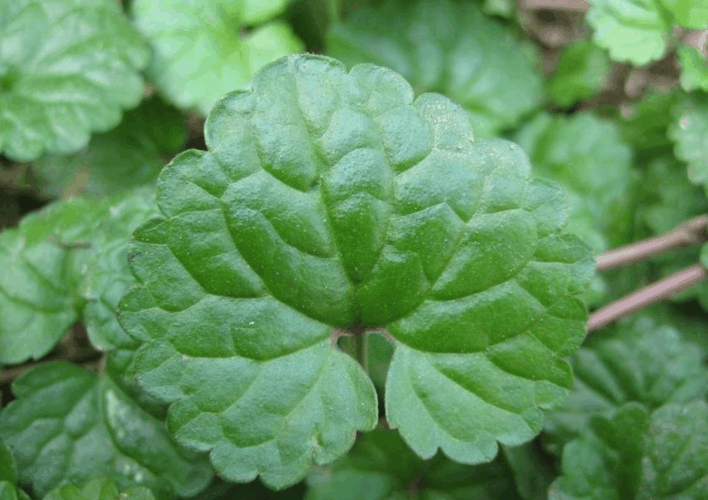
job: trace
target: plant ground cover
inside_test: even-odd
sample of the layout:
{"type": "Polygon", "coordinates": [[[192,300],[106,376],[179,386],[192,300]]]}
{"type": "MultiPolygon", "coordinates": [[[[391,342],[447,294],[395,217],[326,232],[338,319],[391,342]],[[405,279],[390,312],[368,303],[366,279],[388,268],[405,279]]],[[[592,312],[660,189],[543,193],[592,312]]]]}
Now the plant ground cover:
{"type": "Polygon", "coordinates": [[[697,0],[0,0],[0,500],[238,499],[373,500],[708,499],[708,2],[697,0]]]}

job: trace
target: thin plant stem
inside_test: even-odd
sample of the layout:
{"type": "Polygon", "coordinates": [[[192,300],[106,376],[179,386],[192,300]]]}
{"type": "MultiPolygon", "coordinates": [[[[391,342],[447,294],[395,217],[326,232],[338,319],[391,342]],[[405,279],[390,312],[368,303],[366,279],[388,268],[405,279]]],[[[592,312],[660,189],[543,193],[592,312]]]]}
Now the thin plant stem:
{"type": "Polygon", "coordinates": [[[666,278],[645,287],[615,302],[592,313],[589,318],[586,326],[588,333],[598,330],[615,322],[633,313],[646,308],[675,294],[697,285],[708,279],[708,270],[702,264],[696,264],[666,278]]]}
{"type": "Polygon", "coordinates": [[[662,235],[644,240],[603,253],[597,257],[597,270],[601,272],[629,266],[682,247],[694,245],[708,241],[708,215],[703,215],[688,221],[671,231],[662,235]]]}

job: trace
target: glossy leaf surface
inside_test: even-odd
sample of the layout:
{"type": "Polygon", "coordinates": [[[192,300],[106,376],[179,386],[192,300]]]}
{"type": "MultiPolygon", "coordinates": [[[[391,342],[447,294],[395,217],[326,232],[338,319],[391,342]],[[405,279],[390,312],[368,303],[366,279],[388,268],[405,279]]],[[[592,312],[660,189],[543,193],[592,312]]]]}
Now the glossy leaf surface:
{"type": "Polygon", "coordinates": [[[250,91],[228,94],[212,111],[205,127],[209,152],[186,151],[163,171],[158,182],[158,203],[164,216],[136,230],[130,260],[140,285],[127,294],[120,305],[120,321],[128,333],[143,343],[135,366],[143,388],[172,404],[168,418],[170,429],[183,444],[211,453],[212,462],[224,478],[245,483],[260,474],[267,485],[283,488],[303,477],[313,464],[329,463],[352,447],[355,430],[370,430],[377,422],[373,383],[352,359],[332,347],[330,336],[336,328],[383,327],[398,341],[386,385],[386,418],[420,456],[431,457],[440,446],[453,459],[474,464],[492,460],[497,453],[497,441],[514,445],[530,440],[541,429],[542,409],[559,405],[573,381],[563,356],[573,351],[584,338],[585,307],[576,295],[583,291],[595,267],[585,246],[563,232],[562,195],[554,185],[530,179],[530,164],[520,148],[504,140],[476,141],[465,110],[438,94],[424,94],[414,101],[412,88],[395,72],[371,65],[358,65],[348,73],[335,59],[300,55],[276,61],[257,75],[250,91]]]}
{"type": "Polygon", "coordinates": [[[214,103],[222,94],[245,87],[255,72],[265,64],[282,56],[303,50],[303,46],[286,23],[271,19],[282,12],[287,5],[286,1],[220,0],[205,2],[194,0],[135,0],[131,6],[136,25],[143,35],[150,41],[154,54],[147,74],[170,102],[181,108],[196,108],[205,116],[214,103]]]}
{"type": "Polygon", "coordinates": [[[0,416],[0,435],[13,449],[17,458],[20,481],[31,484],[36,495],[44,495],[57,486],[68,482],[81,484],[92,479],[107,476],[114,480],[121,489],[139,486],[149,487],[161,499],[172,498],[175,492],[185,496],[196,493],[207,485],[212,476],[212,470],[205,458],[182,451],[172,442],[163,423],[145,412],[106,375],[99,375],[64,362],[47,362],[23,373],[13,384],[13,393],[17,399],[4,408],[0,416]]]}
{"type": "Polygon", "coordinates": [[[135,107],[142,99],[143,85],[139,72],[148,63],[148,51],[123,14],[119,4],[112,0],[13,0],[0,3],[0,152],[17,161],[34,160],[44,153],[65,154],[72,153],[87,145],[91,132],[104,132],[118,125],[124,109],[135,107]]]}
{"type": "Polygon", "coordinates": [[[388,67],[403,75],[418,93],[429,91],[440,92],[455,100],[469,111],[478,136],[491,136],[518,123],[519,119],[540,105],[542,98],[541,78],[530,56],[530,47],[521,42],[510,30],[482,13],[474,3],[457,3],[447,0],[418,0],[412,4],[402,1],[388,1],[374,9],[359,9],[341,24],[334,25],[328,35],[327,53],[351,66],[355,64],[369,62],[388,67]]]}

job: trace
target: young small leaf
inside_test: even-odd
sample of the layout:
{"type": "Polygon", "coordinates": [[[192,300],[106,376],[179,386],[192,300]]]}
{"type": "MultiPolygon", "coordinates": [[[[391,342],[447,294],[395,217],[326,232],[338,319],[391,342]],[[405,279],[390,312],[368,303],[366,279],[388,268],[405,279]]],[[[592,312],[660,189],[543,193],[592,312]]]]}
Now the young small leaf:
{"type": "Polygon", "coordinates": [[[411,4],[402,0],[390,0],[375,8],[363,8],[356,11],[342,24],[333,24],[327,38],[327,53],[351,66],[355,64],[369,62],[391,68],[410,81],[417,93],[431,91],[443,93],[462,105],[471,114],[477,136],[492,136],[517,124],[520,118],[538,107],[542,99],[541,77],[528,53],[530,47],[516,37],[512,31],[498,22],[484,15],[473,2],[457,3],[447,0],[419,0],[411,4]]]}
{"type": "Polygon", "coordinates": [[[120,4],[112,0],[13,0],[0,3],[0,152],[17,161],[35,160],[45,152],[56,154],[73,153],[88,144],[90,132],[104,132],[118,125],[123,109],[135,107],[142,99],[143,85],[139,72],[148,62],[148,50],[123,15],[120,4]]]}
{"type": "Polygon", "coordinates": [[[559,404],[572,384],[570,368],[561,357],[573,351],[583,339],[586,308],[576,296],[583,292],[595,268],[586,246],[564,232],[563,197],[556,185],[531,179],[529,163],[521,148],[505,140],[475,140],[467,112],[440,94],[424,94],[414,101],[412,87],[394,71],[368,64],[356,66],[349,72],[335,59],[310,55],[283,58],[259,71],[249,90],[225,95],[213,109],[205,125],[208,152],[186,151],[163,170],[158,181],[158,204],[164,216],[142,225],[135,233],[129,260],[140,285],[128,292],[118,308],[122,326],[141,343],[136,362],[137,378],[145,389],[171,405],[168,417],[170,429],[182,443],[211,454],[212,462],[223,478],[244,483],[260,474],[267,485],[281,488],[299,481],[313,465],[329,463],[351,448],[356,430],[371,430],[378,421],[374,386],[358,364],[333,347],[330,336],[338,329],[385,328],[398,341],[386,386],[386,418],[422,458],[432,456],[440,446],[451,459],[475,464],[495,458],[498,441],[517,446],[541,431],[542,409],[559,404]]]}
{"type": "Polygon", "coordinates": [[[123,492],[119,493],[119,489],[111,479],[96,479],[89,482],[81,488],[71,484],[69,484],[57,487],[44,497],[43,500],[155,500],[155,498],[149,489],[142,487],[132,487],[123,492]]]}
{"type": "Polygon", "coordinates": [[[184,146],[187,138],[186,126],[180,113],[174,108],[153,97],[125,115],[123,122],[116,128],[106,133],[94,136],[86,148],[72,155],[51,155],[40,158],[32,164],[32,170],[37,178],[41,193],[48,197],[65,197],[69,194],[85,192],[99,196],[107,196],[153,182],[166,162],[163,156],[171,156],[184,146]]]}
{"type": "Polygon", "coordinates": [[[591,6],[586,18],[589,25],[594,29],[593,40],[600,46],[609,50],[610,56],[615,61],[628,61],[637,66],[642,66],[652,61],[661,59],[666,51],[671,28],[672,19],[660,8],[658,1],[650,0],[588,0],[591,6]]]}
{"type": "Polygon", "coordinates": [[[609,415],[626,402],[637,402],[652,410],[670,402],[686,404],[696,399],[703,398],[708,390],[708,370],[703,362],[703,351],[697,346],[683,340],[678,332],[673,327],[660,325],[648,317],[641,317],[622,324],[591,339],[570,357],[575,377],[575,384],[563,408],[548,415],[545,431],[563,444],[583,430],[593,415],[609,415]]]}
{"type": "Polygon", "coordinates": [[[136,25],[152,46],[153,58],[148,70],[148,75],[169,101],[181,108],[197,108],[203,115],[207,114],[214,103],[223,93],[244,88],[255,72],[265,64],[282,56],[303,50],[303,46],[286,23],[272,19],[285,9],[287,1],[258,2],[250,0],[200,2],[192,0],[134,0],[131,7],[136,25]]]}
{"type": "Polygon", "coordinates": [[[687,97],[677,103],[672,110],[674,121],[668,131],[668,135],[675,145],[675,153],[676,157],[688,164],[688,178],[695,184],[700,185],[708,190],[708,94],[697,93],[687,97]]]}
{"type": "Polygon", "coordinates": [[[610,61],[604,50],[589,42],[578,42],[565,47],[557,67],[547,83],[547,90],[550,98],[559,105],[565,107],[570,107],[576,102],[590,98],[598,92],[604,84],[609,75],[610,67],[610,61]]]}
{"type": "Polygon", "coordinates": [[[153,490],[158,499],[170,499],[174,493],[186,496],[197,493],[207,485],[212,476],[212,469],[204,458],[180,450],[171,440],[162,422],[143,411],[106,375],[98,375],[66,362],[52,362],[42,364],[22,374],[13,384],[13,393],[17,399],[4,408],[0,416],[0,435],[13,449],[17,457],[20,481],[31,484],[36,494],[43,495],[59,485],[69,482],[80,484],[97,477],[107,476],[116,481],[119,487],[146,486],[153,490]]]}

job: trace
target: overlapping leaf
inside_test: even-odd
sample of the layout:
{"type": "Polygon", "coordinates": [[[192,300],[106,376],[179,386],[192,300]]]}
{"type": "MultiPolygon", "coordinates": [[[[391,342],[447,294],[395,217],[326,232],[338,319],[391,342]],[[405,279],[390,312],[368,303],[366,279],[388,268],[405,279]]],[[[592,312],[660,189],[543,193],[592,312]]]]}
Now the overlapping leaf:
{"type": "Polygon", "coordinates": [[[43,495],[60,484],[69,483],[82,484],[87,481],[105,476],[114,480],[122,490],[138,485],[148,487],[161,499],[171,498],[176,493],[185,496],[197,493],[207,485],[212,476],[212,470],[205,458],[181,451],[171,440],[163,423],[144,411],[106,375],[98,375],[62,361],[42,364],[22,374],[13,384],[13,392],[17,399],[4,408],[0,416],[0,436],[11,446],[17,457],[20,481],[31,485],[36,494],[43,495]]]}
{"type": "Polygon", "coordinates": [[[609,75],[610,62],[605,51],[589,42],[579,42],[567,46],[562,53],[557,67],[547,83],[547,89],[549,96],[553,101],[561,106],[568,107],[572,106],[575,102],[587,99],[599,92],[609,75]]]}
{"type": "Polygon", "coordinates": [[[539,174],[553,179],[562,184],[568,192],[570,200],[569,229],[591,246],[596,254],[609,248],[626,242],[632,215],[632,200],[630,194],[632,175],[632,151],[622,139],[619,130],[615,124],[589,113],[579,113],[571,117],[555,116],[542,113],[520,130],[515,139],[528,153],[535,171],[539,174]]]}
{"type": "Polygon", "coordinates": [[[115,318],[115,307],[121,295],[134,282],[126,263],[127,243],[131,231],[156,211],[152,189],[143,189],[105,200],[82,197],[57,202],[38,212],[25,217],[17,228],[4,230],[0,235],[0,304],[0,363],[19,363],[31,358],[37,359],[47,353],[85,310],[91,339],[98,348],[134,345],[133,341],[123,333],[115,318]]]}
{"type": "Polygon", "coordinates": [[[671,403],[650,413],[642,404],[633,402],[622,405],[612,417],[595,417],[580,437],[566,446],[563,455],[563,475],[553,483],[549,496],[550,500],[578,499],[599,500],[646,500],[658,498],[694,499],[698,500],[708,498],[708,483],[704,480],[708,473],[708,404],[701,400],[685,405],[671,403]]]}
{"type": "Polygon", "coordinates": [[[149,489],[142,487],[132,487],[120,493],[114,482],[109,479],[96,479],[89,482],[81,488],[71,484],[58,487],[45,496],[43,500],[155,500],[155,498],[149,489]]]}
{"type": "Polygon", "coordinates": [[[119,4],[112,0],[17,0],[1,2],[0,7],[0,152],[15,160],[24,161],[36,159],[45,152],[64,154],[75,152],[88,144],[90,133],[106,131],[119,123],[123,109],[135,107],[142,97],[143,85],[139,72],[148,62],[148,50],[124,17],[119,4]]]}
{"type": "Polygon", "coordinates": [[[471,464],[493,460],[499,442],[515,446],[529,440],[541,430],[542,410],[561,403],[573,380],[563,356],[573,351],[584,338],[585,307],[576,296],[583,291],[595,268],[585,245],[563,232],[563,197],[557,186],[530,179],[530,165],[521,148],[502,140],[475,140],[467,112],[439,94],[424,94],[413,102],[413,90],[397,73],[371,65],[356,65],[349,74],[335,59],[300,55],[279,60],[258,73],[249,91],[230,94],[215,106],[205,125],[209,152],[184,152],[161,172],[157,201],[164,216],[136,230],[130,260],[140,285],[127,294],[119,306],[121,323],[129,334],[143,342],[136,359],[136,375],[144,388],[172,405],[168,417],[170,429],[183,444],[208,452],[221,477],[234,481],[251,481],[258,473],[269,486],[284,487],[302,478],[313,464],[329,463],[351,448],[356,430],[371,430],[377,421],[374,387],[359,365],[331,345],[330,335],[338,328],[383,327],[398,341],[386,385],[387,420],[419,455],[430,458],[440,448],[453,459],[471,464]]]}
{"type": "Polygon", "coordinates": [[[675,156],[688,165],[688,178],[694,183],[708,189],[708,94],[698,93],[685,98],[673,107],[673,115],[674,121],[668,131],[668,135],[675,145],[675,156]]]}
{"type": "Polygon", "coordinates": [[[244,88],[255,72],[265,64],[281,56],[303,50],[303,46],[286,23],[272,19],[284,10],[288,2],[284,0],[261,2],[249,0],[203,2],[198,0],[137,0],[132,3],[132,10],[137,27],[150,41],[154,56],[147,72],[152,80],[170,101],[182,108],[196,108],[205,116],[218,97],[227,92],[244,88]]]}
{"type": "Polygon", "coordinates": [[[309,490],[304,500],[397,500],[412,497],[428,500],[521,500],[515,487],[511,471],[502,458],[490,464],[471,466],[454,463],[440,454],[428,461],[423,461],[412,453],[396,432],[380,428],[363,436],[348,455],[330,466],[316,469],[307,479],[309,490]]]}
{"type": "Polygon", "coordinates": [[[518,123],[519,119],[539,106],[542,99],[541,78],[529,53],[530,47],[521,42],[509,29],[484,15],[474,3],[455,3],[448,0],[419,0],[412,4],[399,0],[387,1],[375,9],[361,9],[356,11],[342,24],[334,25],[328,35],[327,49],[329,54],[341,60],[350,66],[359,63],[370,62],[393,69],[405,77],[413,86],[417,93],[428,91],[440,92],[452,98],[469,111],[478,136],[491,136],[518,123]]]}
{"type": "Polygon", "coordinates": [[[17,487],[17,468],[15,458],[10,450],[0,438],[0,500],[30,500],[28,496],[22,490],[17,487]]]}
{"type": "Polygon", "coordinates": [[[180,150],[186,141],[186,128],[180,112],[156,98],[152,98],[142,103],[140,107],[127,113],[123,122],[116,128],[104,134],[94,136],[88,146],[76,154],[63,156],[55,155],[45,156],[32,164],[32,169],[38,179],[40,191],[44,196],[57,197],[85,192],[101,196],[110,195],[154,181],[166,162],[164,158],[180,150]]]}
{"type": "Polygon", "coordinates": [[[570,357],[575,378],[574,386],[563,408],[550,414],[546,422],[545,430],[552,436],[555,443],[564,443],[582,431],[590,418],[596,415],[611,416],[616,409],[628,402],[639,402],[651,411],[669,402],[684,404],[703,398],[708,390],[708,370],[703,362],[704,351],[697,346],[682,339],[679,332],[669,326],[659,325],[649,317],[640,318],[614,328],[614,332],[606,331],[591,340],[570,357]]]}

